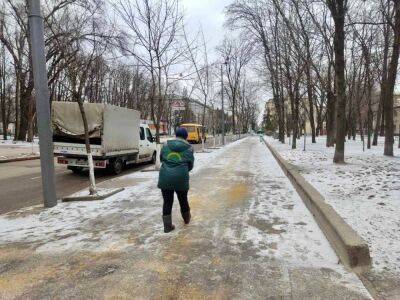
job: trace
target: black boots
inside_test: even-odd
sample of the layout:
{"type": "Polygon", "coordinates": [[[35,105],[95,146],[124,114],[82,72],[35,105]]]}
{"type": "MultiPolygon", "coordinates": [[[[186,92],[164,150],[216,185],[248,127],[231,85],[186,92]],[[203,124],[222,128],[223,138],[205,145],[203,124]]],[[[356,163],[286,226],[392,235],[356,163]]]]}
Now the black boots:
{"type": "Polygon", "coordinates": [[[173,231],[175,228],[175,227],[172,223],[172,216],[170,215],[165,215],[164,217],[163,215],[164,231],[166,233],[173,231]]]}
{"type": "Polygon", "coordinates": [[[185,224],[189,224],[190,220],[191,220],[191,216],[190,211],[186,211],[188,212],[183,212],[181,213],[185,224]]]}
{"type": "MultiPolygon", "coordinates": [[[[166,233],[173,231],[175,228],[175,227],[172,223],[172,216],[170,215],[165,215],[164,217],[163,215],[164,231],[166,233]]],[[[189,224],[191,219],[191,215],[190,211],[186,211],[188,212],[183,212],[181,213],[185,224],[189,224]]]]}

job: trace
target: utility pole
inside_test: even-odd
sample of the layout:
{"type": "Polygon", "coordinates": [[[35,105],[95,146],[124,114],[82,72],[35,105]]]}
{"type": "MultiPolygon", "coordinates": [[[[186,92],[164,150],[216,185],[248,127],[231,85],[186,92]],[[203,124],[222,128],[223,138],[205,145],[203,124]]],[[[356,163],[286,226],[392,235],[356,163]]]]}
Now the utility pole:
{"type": "Polygon", "coordinates": [[[221,91],[222,109],[222,114],[221,118],[222,126],[222,145],[225,145],[225,121],[224,104],[224,92],[223,75],[223,66],[221,63],[221,91]]]}
{"type": "Polygon", "coordinates": [[[57,203],[54,180],[54,162],[52,136],[50,115],[49,94],[45,54],[43,21],[40,9],[40,0],[28,0],[29,12],[29,36],[31,49],[35,92],[36,101],[37,121],[39,136],[40,156],[44,207],[54,207],[57,203]]]}

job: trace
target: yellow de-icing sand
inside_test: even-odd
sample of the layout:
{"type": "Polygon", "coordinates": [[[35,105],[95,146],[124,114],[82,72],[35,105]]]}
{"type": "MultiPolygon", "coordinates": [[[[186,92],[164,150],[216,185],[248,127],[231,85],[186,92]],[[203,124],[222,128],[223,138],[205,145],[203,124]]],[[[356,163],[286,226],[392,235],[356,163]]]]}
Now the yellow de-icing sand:
{"type": "Polygon", "coordinates": [[[192,210],[195,215],[201,219],[203,217],[208,217],[214,212],[219,213],[218,209],[237,205],[246,200],[250,197],[250,191],[246,182],[231,182],[231,184],[227,186],[219,187],[213,187],[211,186],[207,189],[203,189],[200,193],[196,189],[191,193],[189,195],[189,202],[192,210]]]}
{"type": "Polygon", "coordinates": [[[222,195],[227,201],[230,205],[236,205],[245,200],[249,198],[250,194],[247,183],[241,182],[239,183],[234,183],[231,187],[226,190],[224,190],[225,194],[226,195],[222,195]]]}
{"type": "MultiPolygon", "coordinates": [[[[146,270],[154,274],[156,294],[160,295],[164,299],[204,299],[215,298],[224,299],[229,297],[229,288],[223,285],[211,290],[205,290],[196,285],[182,286],[183,269],[176,266],[191,262],[190,261],[196,253],[187,254],[195,249],[201,238],[191,235],[189,226],[187,231],[181,231],[168,242],[160,255],[155,257],[151,260],[141,260],[132,263],[135,270],[146,270]]],[[[81,254],[69,258],[70,263],[67,267],[61,263],[42,260],[40,264],[34,260],[25,264],[23,269],[17,268],[7,272],[7,276],[0,276],[0,298],[6,298],[11,295],[20,296],[36,286],[53,278],[74,282],[85,272],[93,269],[97,266],[117,260],[120,254],[102,253],[81,254]],[[28,272],[26,269],[27,265],[30,267],[28,272]]],[[[227,169],[213,172],[212,179],[206,177],[202,181],[195,182],[190,192],[189,197],[194,222],[198,222],[219,217],[225,213],[227,208],[233,208],[243,203],[250,198],[251,193],[245,180],[231,179],[225,176],[234,172],[227,169]]],[[[139,296],[141,292],[153,294],[149,289],[142,290],[136,285],[132,285],[128,276],[125,280],[118,281],[105,291],[104,299],[115,299],[128,298],[134,295],[139,296]]],[[[0,261],[26,260],[35,255],[33,250],[15,251],[5,251],[0,248],[0,261]]],[[[211,259],[211,264],[215,267],[228,263],[217,255],[211,259]]],[[[137,243],[137,235],[133,233],[127,237],[127,242],[133,245],[137,243]]]]}
{"type": "Polygon", "coordinates": [[[92,270],[98,267],[119,259],[121,253],[109,251],[100,253],[81,253],[68,257],[68,264],[65,264],[65,257],[51,257],[45,259],[39,255],[35,254],[33,250],[29,249],[20,250],[14,247],[0,249],[0,263],[12,263],[13,261],[22,260],[21,267],[17,267],[5,272],[0,275],[0,299],[5,299],[18,297],[31,290],[36,286],[39,286],[55,278],[64,282],[74,281],[83,274],[83,272],[92,270]]]}
{"type": "Polygon", "coordinates": [[[0,294],[1,298],[8,298],[7,294],[8,295],[20,295],[26,290],[34,286],[43,281],[46,281],[52,278],[56,278],[57,269],[50,266],[39,266],[36,268],[32,269],[27,272],[16,273],[10,274],[6,277],[0,276],[0,294]]]}

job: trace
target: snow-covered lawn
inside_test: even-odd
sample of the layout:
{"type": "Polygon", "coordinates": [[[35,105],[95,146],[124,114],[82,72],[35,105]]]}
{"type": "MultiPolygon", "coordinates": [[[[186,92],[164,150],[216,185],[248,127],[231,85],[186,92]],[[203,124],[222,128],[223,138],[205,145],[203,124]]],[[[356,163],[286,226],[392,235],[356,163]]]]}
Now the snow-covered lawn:
{"type": "Polygon", "coordinates": [[[0,135],[0,147],[6,147],[11,146],[21,148],[28,148],[33,146],[31,145],[38,146],[39,139],[38,138],[34,138],[33,142],[18,141],[14,141],[12,136],[7,138],[9,139],[5,140],[4,140],[2,135],[0,135]]]}
{"type": "Polygon", "coordinates": [[[3,139],[2,135],[0,135],[0,160],[3,159],[18,157],[29,156],[33,154],[35,155],[39,153],[39,150],[38,139],[35,138],[33,142],[31,143],[19,141],[13,141],[12,139],[4,140],[3,139]]]}
{"type": "Polygon", "coordinates": [[[395,147],[395,157],[383,157],[383,139],[379,140],[378,146],[363,150],[362,143],[359,138],[355,141],[351,140],[346,142],[345,149],[346,165],[336,165],[332,163],[334,148],[325,148],[326,137],[318,137],[316,145],[311,143],[311,137],[307,138],[306,151],[303,151],[303,139],[299,140],[298,149],[294,150],[287,144],[282,144],[267,136],[267,141],[287,160],[296,166],[304,177],[325,196],[327,202],[332,205],[341,216],[368,242],[372,256],[374,270],[390,274],[397,279],[400,275],[400,149],[397,149],[397,141],[395,147]]]}

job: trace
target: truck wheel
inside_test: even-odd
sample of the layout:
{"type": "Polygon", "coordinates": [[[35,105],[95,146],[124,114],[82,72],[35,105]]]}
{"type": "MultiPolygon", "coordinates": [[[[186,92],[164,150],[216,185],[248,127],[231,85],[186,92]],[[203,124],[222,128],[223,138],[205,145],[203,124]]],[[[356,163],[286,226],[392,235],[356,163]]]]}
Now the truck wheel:
{"type": "Polygon", "coordinates": [[[152,164],[156,164],[156,159],[157,159],[156,155],[157,155],[155,151],[152,156],[151,164],[152,162],[152,164]]]}
{"type": "Polygon", "coordinates": [[[68,166],[67,168],[73,172],[75,174],[81,174],[83,170],[83,168],[82,167],[72,166],[68,166]]]}
{"type": "Polygon", "coordinates": [[[112,172],[116,175],[120,174],[121,173],[123,169],[123,165],[124,165],[122,160],[120,159],[117,159],[113,160],[111,168],[112,172]]]}

